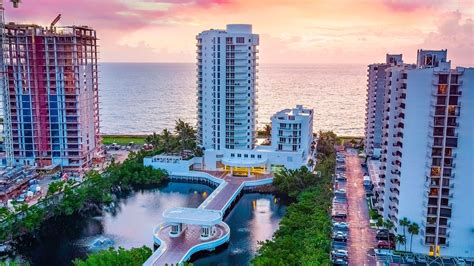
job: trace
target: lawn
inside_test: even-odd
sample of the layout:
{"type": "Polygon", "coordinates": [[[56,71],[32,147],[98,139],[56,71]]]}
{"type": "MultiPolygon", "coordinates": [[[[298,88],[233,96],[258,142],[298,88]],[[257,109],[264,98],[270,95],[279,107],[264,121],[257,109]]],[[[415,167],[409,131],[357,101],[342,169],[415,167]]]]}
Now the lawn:
{"type": "Polygon", "coordinates": [[[136,144],[140,144],[140,145],[145,143],[145,137],[147,136],[141,135],[102,135],[102,140],[103,144],[108,145],[115,143],[119,145],[128,145],[130,142],[134,142],[136,144]]]}

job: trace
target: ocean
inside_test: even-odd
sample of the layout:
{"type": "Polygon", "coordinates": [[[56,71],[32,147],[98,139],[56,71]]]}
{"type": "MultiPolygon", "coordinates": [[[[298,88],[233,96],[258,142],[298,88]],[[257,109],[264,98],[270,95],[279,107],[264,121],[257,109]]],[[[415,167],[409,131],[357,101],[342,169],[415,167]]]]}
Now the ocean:
{"type": "MultiPolygon", "coordinates": [[[[194,125],[196,121],[196,68],[194,64],[162,63],[101,63],[99,67],[101,132],[105,134],[145,134],[155,132],[159,132],[165,128],[172,129],[175,120],[181,119],[194,125]]],[[[259,128],[270,122],[270,116],[281,109],[294,107],[297,103],[314,109],[314,130],[332,130],[340,135],[362,136],[364,127],[366,94],[367,71],[365,65],[302,65],[260,64],[258,75],[258,108],[257,119],[259,128]]]]}

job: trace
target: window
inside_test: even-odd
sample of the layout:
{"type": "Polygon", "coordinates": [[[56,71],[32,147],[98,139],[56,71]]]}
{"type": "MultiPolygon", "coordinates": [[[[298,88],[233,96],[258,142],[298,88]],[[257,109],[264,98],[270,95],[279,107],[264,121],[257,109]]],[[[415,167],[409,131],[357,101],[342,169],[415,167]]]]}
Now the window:
{"type": "Polygon", "coordinates": [[[248,154],[244,154],[244,158],[248,158],[248,154]]]}
{"type": "Polygon", "coordinates": [[[257,158],[260,159],[263,157],[261,155],[257,155],[257,158]]]}
{"type": "Polygon", "coordinates": [[[237,37],[236,39],[236,43],[244,43],[245,42],[245,38],[243,37],[237,37]]]}
{"type": "Polygon", "coordinates": [[[240,158],[241,156],[241,154],[237,154],[237,157],[240,158]]]}
{"type": "Polygon", "coordinates": [[[255,155],[253,154],[252,153],[251,158],[255,158],[255,155]]]}
{"type": "Polygon", "coordinates": [[[235,154],[233,153],[231,153],[231,157],[234,158],[235,156],[235,154]]]}

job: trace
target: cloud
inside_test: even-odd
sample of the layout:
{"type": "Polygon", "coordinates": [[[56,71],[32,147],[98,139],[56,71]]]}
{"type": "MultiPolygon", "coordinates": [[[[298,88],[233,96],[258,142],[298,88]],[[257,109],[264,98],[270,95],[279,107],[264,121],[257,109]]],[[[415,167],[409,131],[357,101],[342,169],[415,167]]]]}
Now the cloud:
{"type": "Polygon", "coordinates": [[[427,34],[420,48],[429,49],[448,49],[448,58],[452,59],[453,63],[461,65],[474,66],[474,40],[473,36],[474,32],[474,21],[471,19],[462,19],[461,13],[458,11],[450,12],[443,14],[438,22],[436,31],[427,34]]]}
{"type": "Polygon", "coordinates": [[[383,4],[388,8],[393,11],[398,12],[412,12],[421,9],[430,9],[440,4],[442,2],[439,0],[383,0],[383,4]]]}

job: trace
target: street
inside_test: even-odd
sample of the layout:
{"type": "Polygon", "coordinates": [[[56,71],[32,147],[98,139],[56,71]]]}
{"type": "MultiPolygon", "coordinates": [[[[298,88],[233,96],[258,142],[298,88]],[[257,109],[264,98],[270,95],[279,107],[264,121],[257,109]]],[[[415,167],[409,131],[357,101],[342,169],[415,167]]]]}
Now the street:
{"type": "Polygon", "coordinates": [[[350,228],[348,241],[349,263],[351,265],[376,265],[376,261],[375,257],[368,255],[370,250],[376,245],[375,240],[375,230],[369,227],[369,219],[368,208],[365,196],[365,191],[363,185],[363,172],[361,166],[361,161],[358,157],[356,152],[352,151],[348,151],[346,154],[346,170],[347,182],[346,187],[348,202],[348,216],[347,220],[350,228]]]}

